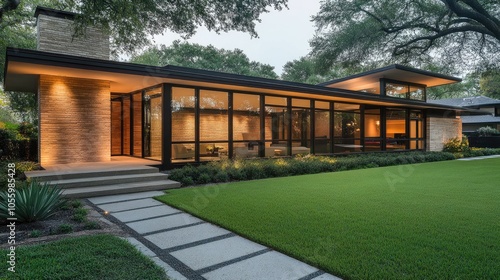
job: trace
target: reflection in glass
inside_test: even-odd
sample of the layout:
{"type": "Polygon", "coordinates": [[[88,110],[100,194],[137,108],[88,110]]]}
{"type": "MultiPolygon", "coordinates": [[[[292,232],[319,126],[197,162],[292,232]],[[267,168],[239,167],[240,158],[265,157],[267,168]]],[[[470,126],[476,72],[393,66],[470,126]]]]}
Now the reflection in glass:
{"type": "Polygon", "coordinates": [[[200,106],[199,115],[200,117],[199,124],[200,141],[228,141],[228,92],[200,90],[200,106]]]}
{"type": "Polygon", "coordinates": [[[391,83],[386,83],[385,89],[386,91],[386,95],[388,96],[400,98],[407,98],[408,88],[408,86],[403,84],[391,83]]]}
{"type": "Polygon", "coordinates": [[[408,142],[408,137],[406,131],[406,110],[392,109],[388,109],[386,112],[386,135],[387,139],[386,144],[386,150],[405,150],[407,146],[408,142]]]}
{"type": "Polygon", "coordinates": [[[260,133],[260,96],[256,95],[233,93],[233,140],[235,141],[233,144],[233,157],[238,158],[247,158],[258,157],[259,153],[260,133]]]}

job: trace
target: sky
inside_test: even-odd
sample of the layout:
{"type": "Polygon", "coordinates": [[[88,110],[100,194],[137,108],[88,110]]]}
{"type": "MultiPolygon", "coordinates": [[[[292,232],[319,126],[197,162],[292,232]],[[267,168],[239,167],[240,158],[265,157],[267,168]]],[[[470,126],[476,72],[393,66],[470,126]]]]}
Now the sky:
{"type": "MultiPolygon", "coordinates": [[[[270,9],[269,13],[262,14],[260,18],[261,22],[256,24],[256,28],[259,38],[251,38],[250,34],[241,32],[231,31],[232,32],[218,34],[214,32],[209,32],[205,27],[200,27],[195,35],[188,39],[188,42],[203,45],[212,45],[218,48],[223,48],[228,50],[232,50],[236,48],[243,50],[250,60],[272,65],[277,74],[281,76],[282,68],[286,62],[294,60],[306,55],[310,52],[310,47],[308,41],[313,37],[315,28],[311,20],[311,16],[315,15],[319,10],[320,5],[319,0],[312,1],[298,0],[289,0],[288,4],[288,8],[281,11],[277,11],[270,9]]],[[[156,44],[161,44],[170,45],[173,41],[178,39],[183,40],[180,36],[172,32],[168,32],[163,35],[154,38],[156,44]]]]}

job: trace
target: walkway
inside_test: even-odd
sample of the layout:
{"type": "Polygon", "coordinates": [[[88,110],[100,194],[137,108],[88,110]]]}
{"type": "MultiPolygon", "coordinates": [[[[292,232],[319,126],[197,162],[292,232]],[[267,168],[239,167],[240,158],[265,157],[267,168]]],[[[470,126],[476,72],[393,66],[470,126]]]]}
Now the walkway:
{"type": "Polygon", "coordinates": [[[304,280],[313,279],[317,280],[340,279],[318,269],[261,245],[248,240],[222,228],[216,226],[153,199],[152,197],[165,193],[158,191],[116,195],[88,199],[96,208],[109,213],[108,218],[117,224],[126,225],[125,229],[133,236],[129,240],[161,266],[167,269],[167,275],[172,279],[215,279],[220,280],[229,279],[233,280],[238,279],[281,279],[288,280],[297,279],[304,280]]]}
{"type": "Polygon", "coordinates": [[[500,157],[500,155],[492,155],[488,156],[481,156],[477,157],[463,158],[457,159],[459,160],[466,161],[479,160],[492,158],[496,158],[500,157]]]}

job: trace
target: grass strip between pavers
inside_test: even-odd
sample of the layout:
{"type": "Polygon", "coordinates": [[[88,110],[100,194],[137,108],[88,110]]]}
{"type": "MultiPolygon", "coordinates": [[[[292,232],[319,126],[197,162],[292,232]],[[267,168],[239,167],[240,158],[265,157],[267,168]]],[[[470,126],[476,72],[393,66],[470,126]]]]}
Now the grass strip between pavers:
{"type": "Polygon", "coordinates": [[[2,251],[4,262],[3,269],[0,273],[0,279],[91,279],[100,280],[105,279],[109,280],[162,279],[168,279],[163,270],[142,254],[132,245],[125,240],[109,235],[95,235],[82,237],[69,238],[40,245],[17,247],[16,252],[16,263],[15,272],[8,271],[6,260],[7,251],[2,251]]]}
{"type": "Polygon", "coordinates": [[[249,181],[194,188],[171,190],[159,200],[207,220],[343,278],[354,279],[500,279],[500,218],[500,159],[485,159],[476,161],[452,161],[417,164],[249,181]]]}

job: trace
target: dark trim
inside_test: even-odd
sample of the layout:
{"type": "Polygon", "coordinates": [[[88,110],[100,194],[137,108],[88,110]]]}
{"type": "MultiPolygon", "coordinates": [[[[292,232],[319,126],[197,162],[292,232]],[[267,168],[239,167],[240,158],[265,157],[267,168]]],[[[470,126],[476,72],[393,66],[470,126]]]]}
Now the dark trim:
{"type": "Polygon", "coordinates": [[[172,155],[172,111],[171,107],[172,93],[172,86],[168,84],[163,84],[163,88],[162,121],[162,166],[166,169],[171,168],[172,160],[171,161],[172,155]]]}
{"type": "Polygon", "coordinates": [[[200,112],[199,108],[200,100],[200,90],[199,88],[195,88],[195,93],[194,91],[195,97],[195,140],[194,138],[195,146],[195,156],[194,161],[196,162],[200,162],[200,154],[199,156],[200,150],[200,131],[199,133],[200,125],[200,112]]]}
{"type": "Polygon", "coordinates": [[[264,93],[259,95],[260,109],[260,134],[259,149],[258,153],[259,157],[265,157],[265,119],[266,115],[265,106],[265,97],[264,93]]]}
{"type": "Polygon", "coordinates": [[[121,118],[120,122],[121,128],[121,155],[125,154],[124,153],[124,134],[124,109],[123,98],[120,98],[121,108],[121,118]]]}
{"type": "Polygon", "coordinates": [[[387,147],[387,122],[387,114],[386,107],[380,107],[380,112],[379,121],[380,123],[379,128],[380,132],[379,136],[381,139],[381,151],[386,151],[387,147]]]}
{"type": "MultiPolygon", "coordinates": [[[[359,137],[361,147],[362,145],[361,151],[365,152],[366,147],[365,144],[365,105],[361,104],[359,109],[360,111],[359,116],[360,114],[360,135],[359,137]]],[[[355,137],[352,139],[356,139],[355,137]]]]}
{"type": "MultiPolygon", "coordinates": [[[[314,85],[278,80],[211,71],[168,65],[163,67],[150,66],[130,63],[105,60],[38,51],[13,48],[8,47],[6,53],[6,65],[11,61],[72,68],[117,73],[167,78],[212,83],[239,86],[254,87],[257,93],[261,89],[291,91],[301,93],[306,95],[310,94],[325,95],[323,96],[355,99],[367,102],[371,101],[380,102],[396,103],[397,105],[414,106],[418,106],[418,108],[428,108],[462,110],[458,107],[427,103],[423,103],[422,101],[402,99],[397,101],[391,98],[387,98],[377,95],[371,95],[360,92],[314,85]]],[[[8,90],[9,85],[6,78],[8,71],[4,72],[5,89],[8,90]]],[[[301,98],[308,98],[310,97],[304,96],[301,98]]]]}
{"type": "Polygon", "coordinates": [[[335,79],[325,82],[319,84],[317,85],[324,86],[352,79],[370,75],[386,71],[395,69],[414,73],[428,76],[443,79],[449,80],[461,83],[462,79],[447,75],[432,72],[401,65],[399,64],[394,64],[388,66],[368,71],[349,76],[337,79],[335,79]]]}
{"type": "Polygon", "coordinates": [[[73,20],[75,17],[79,15],[79,14],[72,12],[58,10],[41,6],[37,6],[35,12],[34,17],[38,18],[40,14],[58,18],[73,20]]]}
{"type": "Polygon", "coordinates": [[[315,154],[315,100],[311,99],[310,102],[310,122],[309,126],[310,132],[310,152],[311,154],[315,154]]]}
{"type": "Polygon", "coordinates": [[[130,150],[129,154],[130,156],[134,156],[134,95],[132,92],[130,95],[130,144],[130,150]]]}
{"type": "Polygon", "coordinates": [[[292,109],[292,97],[286,97],[287,103],[287,111],[285,115],[287,120],[287,124],[286,124],[288,128],[287,135],[287,156],[292,156],[292,109]]]}
{"type": "Polygon", "coordinates": [[[145,158],[145,147],[146,143],[145,138],[146,131],[145,126],[146,122],[145,121],[145,104],[144,100],[145,94],[145,90],[141,90],[141,133],[142,137],[141,142],[141,157],[144,158],[145,158]]]}
{"type": "Polygon", "coordinates": [[[228,150],[227,152],[228,158],[233,158],[233,134],[234,130],[233,125],[233,92],[229,90],[228,95],[228,144],[228,150]]]}
{"type": "Polygon", "coordinates": [[[329,111],[330,115],[329,122],[330,120],[329,127],[330,143],[329,150],[332,155],[334,152],[334,136],[335,138],[334,131],[334,125],[335,121],[334,116],[334,102],[330,102],[330,106],[329,111]]]}

